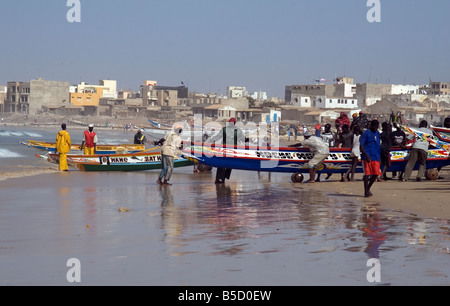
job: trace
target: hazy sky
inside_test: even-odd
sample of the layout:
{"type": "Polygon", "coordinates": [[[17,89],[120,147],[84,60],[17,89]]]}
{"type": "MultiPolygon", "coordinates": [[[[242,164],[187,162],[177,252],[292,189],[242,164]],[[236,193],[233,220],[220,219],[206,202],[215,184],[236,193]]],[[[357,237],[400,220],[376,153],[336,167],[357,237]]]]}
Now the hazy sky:
{"type": "Polygon", "coordinates": [[[312,83],[319,78],[330,80],[337,76],[352,76],[357,83],[372,82],[402,84],[427,84],[430,79],[437,81],[450,81],[450,17],[450,0],[381,0],[381,23],[369,23],[366,17],[368,11],[367,0],[104,0],[81,0],[81,22],[69,23],[66,16],[70,8],[65,0],[2,0],[0,8],[1,49],[0,66],[0,84],[6,85],[7,81],[27,81],[40,77],[49,80],[67,81],[74,85],[82,81],[96,85],[100,79],[117,79],[119,88],[138,90],[144,80],[157,80],[159,85],[176,86],[184,82],[191,91],[225,93],[227,85],[244,86],[251,92],[262,90],[273,96],[284,98],[285,85],[312,83]]]}

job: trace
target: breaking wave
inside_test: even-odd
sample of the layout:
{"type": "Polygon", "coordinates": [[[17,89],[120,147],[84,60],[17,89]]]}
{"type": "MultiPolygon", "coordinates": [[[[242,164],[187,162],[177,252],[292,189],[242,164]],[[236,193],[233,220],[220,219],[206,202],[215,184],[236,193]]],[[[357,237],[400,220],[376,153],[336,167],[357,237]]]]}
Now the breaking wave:
{"type": "Polygon", "coordinates": [[[0,149],[0,158],[12,158],[21,157],[23,156],[19,154],[11,151],[7,149],[0,149]]]}

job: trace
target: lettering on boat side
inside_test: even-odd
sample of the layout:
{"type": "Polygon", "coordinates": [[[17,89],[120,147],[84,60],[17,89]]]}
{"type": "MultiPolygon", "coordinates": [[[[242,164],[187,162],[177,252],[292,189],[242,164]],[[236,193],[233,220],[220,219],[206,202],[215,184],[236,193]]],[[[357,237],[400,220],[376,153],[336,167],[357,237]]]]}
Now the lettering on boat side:
{"type": "Polygon", "coordinates": [[[75,258],[70,258],[69,260],[68,258],[66,265],[68,267],[72,267],[67,271],[66,276],[66,278],[69,283],[73,283],[77,282],[77,283],[81,282],[81,263],[79,259],[75,258]]]}
{"type": "MultiPolygon", "coordinates": [[[[256,151],[255,153],[257,157],[261,158],[288,159],[308,160],[312,159],[314,155],[312,153],[308,152],[301,153],[281,152],[256,151]]],[[[351,160],[351,156],[350,153],[330,153],[327,159],[328,160],[351,160]]]]}
{"type": "MultiPolygon", "coordinates": [[[[153,156],[144,156],[138,161],[141,162],[152,162],[161,161],[161,157],[160,155],[157,155],[153,156]]],[[[110,159],[110,163],[127,163],[130,161],[128,157],[111,157],[110,159]]]]}

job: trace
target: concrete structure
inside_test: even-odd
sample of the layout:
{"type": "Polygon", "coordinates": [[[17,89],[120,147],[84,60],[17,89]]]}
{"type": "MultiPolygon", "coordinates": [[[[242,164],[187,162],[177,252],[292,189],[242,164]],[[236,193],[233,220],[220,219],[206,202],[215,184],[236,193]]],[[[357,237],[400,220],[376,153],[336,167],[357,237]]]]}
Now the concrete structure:
{"type": "Polygon", "coordinates": [[[306,96],[295,94],[292,95],[291,102],[289,105],[302,107],[309,108],[313,106],[312,100],[310,96],[306,96]]]}
{"type": "Polygon", "coordinates": [[[392,84],[378,84],[366,83],[356,84],[356,97],[359,103],[359,107],[363,108],[372,105],[381,100],[383,95],[392,94],[392,84]]]}
{"type": "Polygon", "coordinates": [[[77,85],[71,86],[70,92],[81,93],[92,92],[96,90],[99,92],[101,91],[98,89],[101,89],[102,94],[100,98],[116,98],[118,97],[117,90],[117,81],[115,80],[99,80],[99,84],[98,85],[94,85],[86,84],[85,82],[81,82],[77,85]]]}
{"type": "Polygon", "coordinates": [[[227,97],[230,98],[238,98],[247,97],[248,95],[248,93],[245,87],[239,86],[228,86],[227,89],[227,97]]]}
{"type": "Polygon", "coordinates": [[[29,107],[30,83],[28,82],[18,82],[15,81],[7,83],[7,96],[4,108],[5,112],[22,113],[28,113],[29,107]]]}
{"type": "Polygon", "coordinates": [[[148,86],[146,85],[141,88],[141,105],[146,106],[178,106],[178,90],[169,90],[159,89],[155,86],[148,86]]]}
{"type": "Polygon", "coordinates": [[[450,95],[450,82],[430,82],[429,86],[429,90],[427,93],[427,94],[432,95],[439,95],[441,96],[446,95],[450,95]]]}
{"type": "Polygon", "coordinates": [[[54,81],[50,81],[39,78],[40,79],[32,80],[30,82],[30,86],[29,109],[28,114],[38,114],[43,112],[43,107],[64,107],[69,106],[69,89],[70,85],[69,82],[54,81]]]}
{"type": "Polygon", "coordinates": [[[4,112],[5,100],[6,102],[7,96],[7,86],[3,85],[0,85],[0,112],[4,112]]]}
{"type": "Polygon", "coordinates": [[[354,79],[349,77],[339,77],[335,79],[336,83],[332,84],[326,84],[320,83],[308,85],[293,85],[285,87],[285,102],[289,105],[308,107],[314,107],[312,101],[319,97],[322,99],[337,98],[355,98],[356,90],[356,86],[353,82],[354,79]]]}
{"type": "Polygon", "coordinates": [[[110,98],[117,98],[117,81],[115,80],[101,80],[99,81],[99,85],[103,90],[103,96],[101,97],[110,98]]]}
{"type": "Polygon", "coordinates": [[[268,97],[267,98],[267,93],[262,91],[257,91],[259,92],[255,92],[251,95],[249,96],[251,97],[257,101],[266,101],[268,97]]]}
{"type": "Polygon", "coordinates": [[[87,87],[80,92],[70,93],[70,103],[75,106],[99,106],[100,99],[103,98],[103,88],[99,87],[99,88],[94,87],[90,88],[91,87],[87,87]]]}
{"type": "Polygon", "coordinates": [[[392,85],[391,93],[392,95],[409,94],[420,94],[420,87],[422,86],[416,85],[392,85]]]}
{"type": "Polygon", "coordinates": [[[8,90],[7,95],[7,99],[5,103],[5,112],[12,112],[28,114],[38,114],[43,112],[43,106],[62,107],[69,104],[69,82],[49,81],[39,78],[28,82],[8,82],[7,86],[8,90]]]}
{"type": "Polygon", "coordinates": [[[317,108],[324,109],[322,108],[331,109],[339,108],[342,109],[354,109],[358,108],[358,100],[354,98],[331,98],[319,97],[315,99],[315,107],[317,108]]]}
{"type": "Polygon", "coordinates": [[[187,99],[189,95],[189,89],[185,86],[158,86],[156,81],[144,81],[144,85],[141,86],[141,90],[142,104],[145,106],[178,106],[178,99],[187,99]]]}

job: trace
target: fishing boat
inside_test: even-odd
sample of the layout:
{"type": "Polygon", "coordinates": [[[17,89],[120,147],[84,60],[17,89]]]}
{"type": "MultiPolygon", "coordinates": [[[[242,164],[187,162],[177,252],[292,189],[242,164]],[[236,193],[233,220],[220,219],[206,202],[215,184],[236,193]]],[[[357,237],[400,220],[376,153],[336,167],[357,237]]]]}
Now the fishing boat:
{"type": "MultiPolygon", "coordinates": [[[[225,147],[210,144],[194,143],[182,150],[184,158],[212,167],[218,167],[253,171],[293,173],[291,177],[292,181],[300,183],[303,179],[302,173],[309,173],[308,162],[313,156],[309,149],[300,147],[296,148],[288,147],[269,147],[245,146],[225,147]]],[[[330,148],[330,154],[318,170],[317,173],[346,173],[352,164],[350,148],[330,148]]],[[[429,149],[427,163],[427,169],[441,168],[450,165],[450,160],[449,151],[442,148],[429,149]]],[[[406,165],[407,159],[410,149],[404,149],[393,147],[391,153],[391,166],[387,170],[388,172],[397,171],[403,171],[406,165]]],[[[359,160],[356,170],[357,173],[363,173],[362,163],[359,160]]],[[[418,170],[418,164],[414,169],[418,170]]],[[[429,176],[434,178],[435,174],[429,176]]]]}
{"type": "MultiPolygon", "coordinates": [[[[161,160],[162,160],[160,152],[150,149],[144,152],[121,154],[107,154],[85,155],[76,155],[68,154],[67,161],[70,166],[77,168],[82,171],[137,171],[157,169],[161,169],[161,160]]],[[[45,159],[49,162],[59,164],[59,154],[53,153],[48,153],[45,155],[36,155],[37,157],[45,159]]],[[[194,161],[179,157],[174,159],[174,167],[181,167],[193,165],[194,161]]]]}
{"type": "Polygon", "coordinates": [[[442,141],[446,142],[450,142],[450,128],[449,128],[430,126],[436,136],[437,137],[442,141]]]}
{"type": "MultiPolygon", "coordinates": [[[[145,150],[145,144],[126,144],[114,145],[100,144],[96,146],[96,154],[111,154],[118,153],[122,152],[135,153],[145,150]]],[[[29,147],[49,152],[56,153],[56,144],[54,143],[41,141],[31,140],[26,140],[28,142],[20,141],[18,142],[29,147]]],[[[80,151],[81,144],[72,144],[71,149],[75,151],[80,151]]]]}

